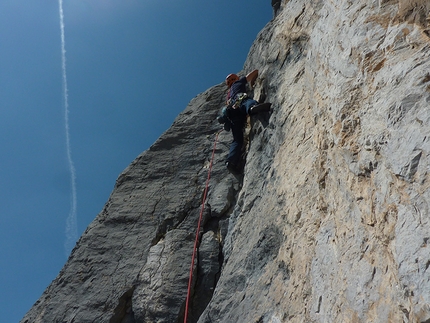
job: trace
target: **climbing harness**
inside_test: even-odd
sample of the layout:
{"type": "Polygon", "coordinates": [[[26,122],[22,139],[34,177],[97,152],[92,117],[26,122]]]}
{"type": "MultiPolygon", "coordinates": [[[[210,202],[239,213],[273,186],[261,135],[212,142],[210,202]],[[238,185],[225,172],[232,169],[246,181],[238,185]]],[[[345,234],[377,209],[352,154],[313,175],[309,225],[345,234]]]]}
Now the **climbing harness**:
{"type": "Polygon", "coordinates": [[[248,97],[247,93],[238,93],[235,98],[235,99],[234,103],[232,107],[235,109],[239,108],[243,100],[244,100],[248,97]]]}
{"type": "Polygon", "coordinates": [[[239,93],[234,96],[234,97],[227,100],[228,107],[235,109],[239,108],[243,101],[248,98],[248,97],[247,93],[239,93]]]}
{"type": "Polygon", "coordinates": [[[208,171],[208,175],[207,177],[206,184],[203,197],[201,209],[197,227],[194,245],[191,262],[189,279],[188,284],[188,289],[187,293],[185,310],[184,317],[184,323],[187,323],[189,304],[190,297],[191,291],[191,287],[193,275],[193,271],[199,238],[200,228],[204,210],[205,203],[207,195],[210,178],[214,157],[219,134],[224,130],[222,129],[216,133],[213,150],[212,149],[212,154],[208,171]]]}

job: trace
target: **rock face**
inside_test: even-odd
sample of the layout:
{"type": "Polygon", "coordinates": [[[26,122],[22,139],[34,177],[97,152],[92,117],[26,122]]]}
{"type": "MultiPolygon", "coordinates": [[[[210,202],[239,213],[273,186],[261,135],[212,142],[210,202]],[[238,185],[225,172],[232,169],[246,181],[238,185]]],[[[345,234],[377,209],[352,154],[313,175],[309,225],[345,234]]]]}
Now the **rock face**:
{"type": "MultiPolygon", "coordinates": [[[[194,276],[188,322],[430,322],[430,30],[428,26],[430,7],[429,1],[383,0],[273,0],[276,16],[257,36],[243,69],[244,73],[256,68],[261,72],[253,93],[256,100],[273,102],[273,112],[251,117],[248,129],[249,140],[243,179],[227,173],[223,163],[232,136],[224,131],[220,134],[215,156],[194,276]]],[[[194,239],[215,134],[221,127],[214,121],[224,101],[226,89],[221,83],[194,98],[168,131],[121,174],[105,207],[81,237],[64,268],[21,322],[105,322],[116,323],[149,322],[182,322],[194,239]]]]}

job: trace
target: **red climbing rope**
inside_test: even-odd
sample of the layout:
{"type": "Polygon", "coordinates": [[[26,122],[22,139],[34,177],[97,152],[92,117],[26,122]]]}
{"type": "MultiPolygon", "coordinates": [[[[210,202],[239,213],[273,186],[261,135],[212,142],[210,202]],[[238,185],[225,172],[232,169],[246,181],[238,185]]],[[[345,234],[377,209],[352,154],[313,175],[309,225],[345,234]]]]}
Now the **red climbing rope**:
{"type": "Polygon", "coordinates": [[[193,274],[193,270],[194,266],[196,253],[199,240],[199,236],[202,218],[203,216],[204,208],[207,195],[210,178],[214,157],[215,152],[219,134],[223,131],[217,132],[215,140],[209,167],[207,179],[202,202],[202,205],[198,222],[192,256],[190,271],[188,286],[184,318],[184,323],[187,323],[189,304],[193,274]]]}

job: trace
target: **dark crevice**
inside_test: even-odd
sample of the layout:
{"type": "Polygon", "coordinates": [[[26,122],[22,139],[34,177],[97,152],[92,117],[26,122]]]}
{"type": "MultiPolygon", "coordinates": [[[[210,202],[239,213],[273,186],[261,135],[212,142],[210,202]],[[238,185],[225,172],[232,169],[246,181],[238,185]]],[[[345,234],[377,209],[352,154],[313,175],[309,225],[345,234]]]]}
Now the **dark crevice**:
{"type": "MultiPolygon", "coordinates": [[[[236,190],[233,187],[233,193],[228,195],[228,203],[231,205],[225,213],[214,216],[211,214],[210,205],[207,207],[208,213],[207,221],[203,224],[203,228],[200,237],[200,242],[194,275],[193,285],[191,291],[191,298],[189,306],[188,319],[188,323],[193,323],[197,322],[211,300],[221,274],[222,269],[224,262],[224,255],[223,251],[224,241],[228,228],[228,223],[230,216],[234,209],[240,189],[236,190]],[[209,243],[214,244],[213,248],[208,250],[202,250],[202,239],[206,233],[214,237],[211,241],[209,237],[209,243]],[[212,257],[207,257],[210,252],[212,257]]],[[[178,316],[178,322],[183,322],[185,313],[185,302],[178,316]]]]}
{"type": "Polygon", "coordinates": [[[320,313],[322,300],[322,296],[320,296],[318,301],[318,305],[316,313],[320,313]]]}
{"type": "Polygon", "coordinates": [[[275,18],[278,14],[281,7],[281,0],[272,0],[271,2],[272,8],[273,6],[273,12],[275,18]]]}
{"type": "Polygon", "coordinates": [[[135,323],[134,313],[132,307],[132,298],[135,287],[133,287],[128,290],[119,298],[118,303],[114,311],[114,314],[109,321],[109,323],[135,323]]]}

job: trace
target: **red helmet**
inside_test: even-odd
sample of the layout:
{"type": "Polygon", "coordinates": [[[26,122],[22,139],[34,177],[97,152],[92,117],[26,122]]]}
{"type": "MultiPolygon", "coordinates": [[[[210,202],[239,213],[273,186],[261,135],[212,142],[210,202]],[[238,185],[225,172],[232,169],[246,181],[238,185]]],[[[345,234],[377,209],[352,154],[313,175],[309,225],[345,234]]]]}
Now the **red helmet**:
{"type": "Polygon", "coordinates": [[[239,78],[238,75],[234,74],[229,74],[226,78],[225,80],[228,87],[229,87],[235,82],[240,79],[239,78]]]}

